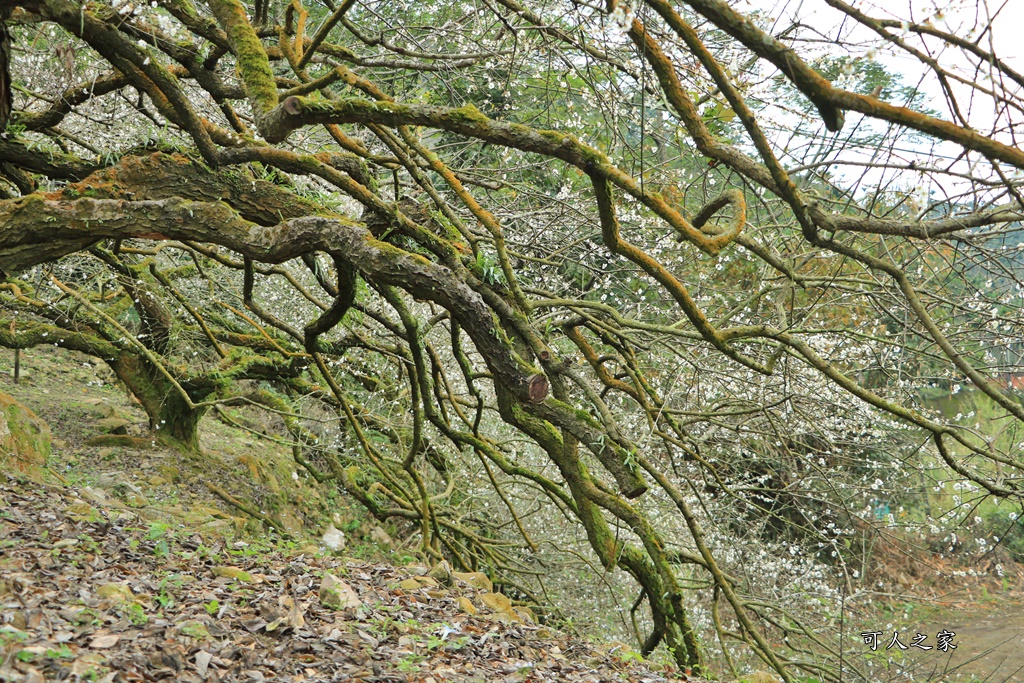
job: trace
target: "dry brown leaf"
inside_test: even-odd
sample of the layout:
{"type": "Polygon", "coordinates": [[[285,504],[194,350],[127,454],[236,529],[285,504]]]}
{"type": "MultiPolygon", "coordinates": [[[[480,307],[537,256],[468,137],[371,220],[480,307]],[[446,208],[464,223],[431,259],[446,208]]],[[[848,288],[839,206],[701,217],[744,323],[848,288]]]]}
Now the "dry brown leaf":
{"type": "Polygon", "coordinates": [[[213,655],[204,650],[200,650],[195,655],[195,661],[198,674],[202,677],[206,677],[208,668],[213,656],[213,655]]]}
{"type": "Polygon", "coordinates": [[[90,642],[90,647],[94,649],[106,649],[114,646],[120,641],[121,635],[111,634],[95,636],[90,642]]]}

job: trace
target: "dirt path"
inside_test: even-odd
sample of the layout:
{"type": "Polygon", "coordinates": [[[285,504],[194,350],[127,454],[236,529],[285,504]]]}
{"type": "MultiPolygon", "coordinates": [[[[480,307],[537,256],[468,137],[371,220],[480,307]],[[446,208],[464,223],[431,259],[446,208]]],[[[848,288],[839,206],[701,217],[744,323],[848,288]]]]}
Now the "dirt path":
{"type": "Polygon", "coordinates": [[[960,667],[959,672],[972,675],[992,683],[1003,681],[1024,681],[1024,603],[997,603],[991,610],[954,612],[944,619],[942,623],[927,624],[924,633],[935,632],[943,628],[956,633],[954,641],[960,644],[949,659],[950,668],[960,667]]]}
{"type": "Polygon", "coordinates": [[[892,638],[892,629],[880,636],[874,660],[886,673],[881,678],[888,681],[918,680],[951,682],[1024,683],[1024,602],[1017,598],[1000,597],[985,606],[940,608],[919,621],[891,625],[900,629],[900,641],[909,648],[902,652],[897,647],[887,648],[892,638]],[[956,634],[950,639],[956,647],[945,652],[937,650],[937,634],[944,631],[956,634]],[[928,636],[921,644],[933,648],[927,651],[910,646],[917,633],[928,636]]]}

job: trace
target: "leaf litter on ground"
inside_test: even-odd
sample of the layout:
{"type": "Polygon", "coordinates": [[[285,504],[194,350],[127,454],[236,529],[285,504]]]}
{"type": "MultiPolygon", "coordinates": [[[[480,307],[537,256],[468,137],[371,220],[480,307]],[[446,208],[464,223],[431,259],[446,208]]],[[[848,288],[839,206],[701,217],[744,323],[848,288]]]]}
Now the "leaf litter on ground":
{"type": "Polygon", "coordinates": [[[503,599],[461,581],[448,588],[427,576],[385,564],[260,549],[255,553],[243,542],[209,541],[186,529],[153,529],[132,510],[111,501],[106,505],[67,488],[0,480],[0,683],[88,680],[109,683],[161,681],[245,683],[338,681],[440,683],[446,681],[528,683],[535,681],[659,683],[672,680],[697,680],[672,671],[654,671],[626,649],[600,649],[582,640],[537,624],[503,599]]]}

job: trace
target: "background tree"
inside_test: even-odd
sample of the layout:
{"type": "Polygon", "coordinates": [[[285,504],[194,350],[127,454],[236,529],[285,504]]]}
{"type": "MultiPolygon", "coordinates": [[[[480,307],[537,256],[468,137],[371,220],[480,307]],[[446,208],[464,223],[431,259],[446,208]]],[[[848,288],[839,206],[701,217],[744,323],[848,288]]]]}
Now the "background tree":
{"type": "Polygon", "coordinates": [[[252,404],[279,416],[299,466],[323,485],[341,486],[379,519],[401,522],[427,560],[490,572],[498,588],[548,618],[557,605],[574,606],[566,573],[586,564],[612,603],[645,654],[664,644],[679,666],[700,669],[713,636],[724,651],[753,653],[791,682],[797,670],[827,680],[841,679],[839,650],[827,627],[838,619],[839,590],[865,579],[851,562],[875,525],[895,531],[951,524],[989,498],[1020,508],[1022,485],[1018,429],[1024,409],[1013,387],[1022,325],[1018,242],[1022,154],[1011,136],[1021,117],[1021,75],[982,45],[927,24],[870,16],[839,0],[825,1],[841,29],[829,34],[828,55],[816,54],[800,21],[787,26],[716,0],[597,6],[565,2],[430,3],[399,9],[391,2],[160,1],[152,3],[0,2],[17,41],[10,68],[17,95],[0,156],[6,198],[0,203],[0,344],[16,349],[49,342],[99,356],[138,398],[162,439],[184,450],[198,450],[197,427],[207,410],[252,404]],[[950,112],[930,111],[920,93],[871,60],[888,53],[911,54],[943,92],[950,112]],[[928,400],[966,385],[987,421],[950,417],[928,400]],[[927,491],[953,483],[972,494],[937,512],[927,491]],[[993,103],[991,118],[959,104],[981,94],[993,103]],[[899,498],[910,510],[897,521],[877,512],[899,498]],[[941,43],[951,57],[930,57],[941,43]]]}

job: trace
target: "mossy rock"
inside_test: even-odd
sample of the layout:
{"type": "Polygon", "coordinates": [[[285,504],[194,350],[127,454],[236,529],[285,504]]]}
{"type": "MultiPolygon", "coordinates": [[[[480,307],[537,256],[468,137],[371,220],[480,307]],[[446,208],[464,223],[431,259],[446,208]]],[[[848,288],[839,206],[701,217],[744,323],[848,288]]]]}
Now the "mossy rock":
{"type": "Polygon", "coordinates": [[[439,585],[436,580],[428,576],[419,576],[404,580],[399,583],[400,588],[407,591],[418,590],[425,588],[437,588],[439,585]]]}
{"type": "Polygon", "coordinates": [[[212,568],[212,573],[217,577],[230,578],[242,582],[252,582],[253,578],[249,573],[239,568],[228,566],[217,566],[212,568]]]}
{"type": "Polygon", "coordinates": [[[181,478],[181,470],[177,467],[166,465],[164,465],[157,468],[157,470],[162,477],[171,483],[177,483],[181,478]]]}
{"type": "Polygon", "coordinates": [[[108,418],[116,416],[116,412],[114,407],[108,403],[103,398],[95,397],[91,397],[82,400],[80,404],[83,406],[84,411],[98,418],[108,418]]]}
{"type": "Polygon", "coordinates": [[[116,604],[121,604],[130,602],[135,598],[131,589],[126,583],[109,583],[98,586],[96,590],[97,595],[101,598],[116,604]]]}
{"type": "Polygon", "coordinates": [[[362,606],[362,603],[353,589],[348,584],[332,574],[325,573],[319,591],[320,603],[326,607],[337,610],[355,609],[362,606]]]}
{"type": "Polygon", "coordinates": [[[43,472],[52,449],[52,436],[49,426],[30,409],[21,404],[8,394],[0,392],[0,471],[14,472],[35,479],[42,479],[43,472]]]}
{"type": "Polygon", "coordinates": [[[450,585],[452,580],[452,573],[450,565],[447,561],[442,560],[441,562],[436,565],[428,572],[428,576],[434,579],[442,585],[450,585]]]}
{"type": "Polygon", "coordinates": [[[514,623],[522,623],[522,619],[513,607],[509,598],[503,594],[491,592],[492,593],[485,593],[479,596],[480,602],[502,620],[514,623]]]}
{"type": "Polygon", "coordinates": [[[470,599],[464,596],[460,596],[457,601],[461,611],[471,615],[475,615],[479,612],[477,608],[470,599]]]}
{"type": "Polygon", "coordinates": [[[536,616],[532,609],[526,606],[517,606],[512,609],[524,623],[531,624],[536,624],[537,622],[536,616]]]}
{"type": "Polygon", "coordinates": [[[129,420],[118,416],[112,416],[98,419],[95,425],[107,434],[116,435],[128,435],[127,428],[133,423],[129,420]]]}
{"type": "Polygon", "coordinates": [[[304,527],[302,519],[290,509],[284,507],[278,515],[285,530],[294,536],[301,537],[304,527]]]}
{"type": "Polygon", "coordinates": [[[457,583],[464,584],[482,591],[493,591],[493,586],[489,578],[483,572],[452,572],[451,576],[457,583]]]}
{"type": "Polygon", "coordinates": [[[65,514],[74,521],[82,522],[95,523],[103,521],[103,517],[98,510],[83,501],[79,501],[68,505],[65,509],[65,514]]]}

